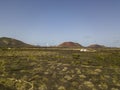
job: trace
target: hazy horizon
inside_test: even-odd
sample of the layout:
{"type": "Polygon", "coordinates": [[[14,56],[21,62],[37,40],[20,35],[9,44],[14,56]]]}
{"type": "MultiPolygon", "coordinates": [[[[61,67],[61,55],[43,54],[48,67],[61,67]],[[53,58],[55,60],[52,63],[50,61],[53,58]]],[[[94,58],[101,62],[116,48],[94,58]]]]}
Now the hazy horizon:
{"type": "Polygon", "coordinates": [[[17,39],[30,44],[37,45],[48,45],[46,44],[53,45],[57,45],[63,42],[67,41],[71,41],[79,43],[84,46],[87,46],[93,44],[98,44],[108,46],[116,47],[120,47],[120,10],[120,1],[118,0],[66,0],[16,0],[0,0],[0,37],[8,37],[17,39]]]}

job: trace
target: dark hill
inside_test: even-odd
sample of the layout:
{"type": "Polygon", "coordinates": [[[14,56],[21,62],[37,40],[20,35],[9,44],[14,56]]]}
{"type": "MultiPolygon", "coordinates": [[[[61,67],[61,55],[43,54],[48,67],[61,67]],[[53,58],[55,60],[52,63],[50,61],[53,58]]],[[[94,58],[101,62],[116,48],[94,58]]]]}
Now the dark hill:
{"type": "Polygon", "coordinates": [[[0,40],[0,47],[32,47],[32,45],[27,44],[19,40],[18,40],[11,38],[5,37],[1,37],[0,40]]]}
{"type": "Polygon", "coordinates": [[[105,46],[103,45],[93,44],[89,46],[87,47],[89,48],[105,48],[105,46]]]}
{"type": "Polygon", "coordinates": [[[64,42],[61,44],[57,46],[60,47],[81,47],[83,46],[78,43],[72,42],[64,42]]]}

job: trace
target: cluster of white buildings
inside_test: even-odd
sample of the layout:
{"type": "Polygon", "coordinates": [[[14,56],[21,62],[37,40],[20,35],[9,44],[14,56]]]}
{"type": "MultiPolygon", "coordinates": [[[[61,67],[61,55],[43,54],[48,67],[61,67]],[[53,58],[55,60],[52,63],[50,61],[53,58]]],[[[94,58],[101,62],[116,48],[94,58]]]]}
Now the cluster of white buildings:
{"type": "Polygon", "coordinates": [[[95,52],[97,50],[91,49],[92,50],[83,48],[79,50],[81,51],[79,52],[95,52]]]}
{"type": "Polygon", "coordinates": [[[85,48],[79,50],[82,52],[90,51],[87,49],[83,49],[85,48]]]}

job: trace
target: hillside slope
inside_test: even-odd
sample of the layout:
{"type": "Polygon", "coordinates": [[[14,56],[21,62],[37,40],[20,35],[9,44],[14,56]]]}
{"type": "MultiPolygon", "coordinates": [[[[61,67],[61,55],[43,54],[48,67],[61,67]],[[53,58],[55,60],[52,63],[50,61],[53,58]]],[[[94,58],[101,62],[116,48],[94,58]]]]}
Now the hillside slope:
{"type": "Polygon", "coordinates": [[[60,47],[81,47],[83,46],[78,43],[72,42],[64,42],[59,45],[57,46],[60,47]]]}
{"type": "Polygon", "coordinates": [[[28,44],[25,43],[19,40],[11,38],[5,37],[1,37],[0,40],[0,47],[32,47],[32,45],[28,44]]]}
{"type": "Polygon", "coordinates": [[[89,45],[88,48],[105,48],[105,46],[104,45],[92,44],[93,45],[89,45]]]}

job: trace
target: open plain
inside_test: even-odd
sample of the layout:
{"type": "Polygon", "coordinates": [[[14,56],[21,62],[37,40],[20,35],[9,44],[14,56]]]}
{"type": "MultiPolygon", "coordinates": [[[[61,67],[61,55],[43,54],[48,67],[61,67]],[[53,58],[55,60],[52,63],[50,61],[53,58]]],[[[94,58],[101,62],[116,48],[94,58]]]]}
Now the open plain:
{"type": "Polygon", "coordinates": [[[0,51],[0,90],[120,90],[120,49],[114,48],[116,49],[96,49],[96,52],[80,52],[78,49],[64,48],[16,48],[1,48],[0,51]]]}

